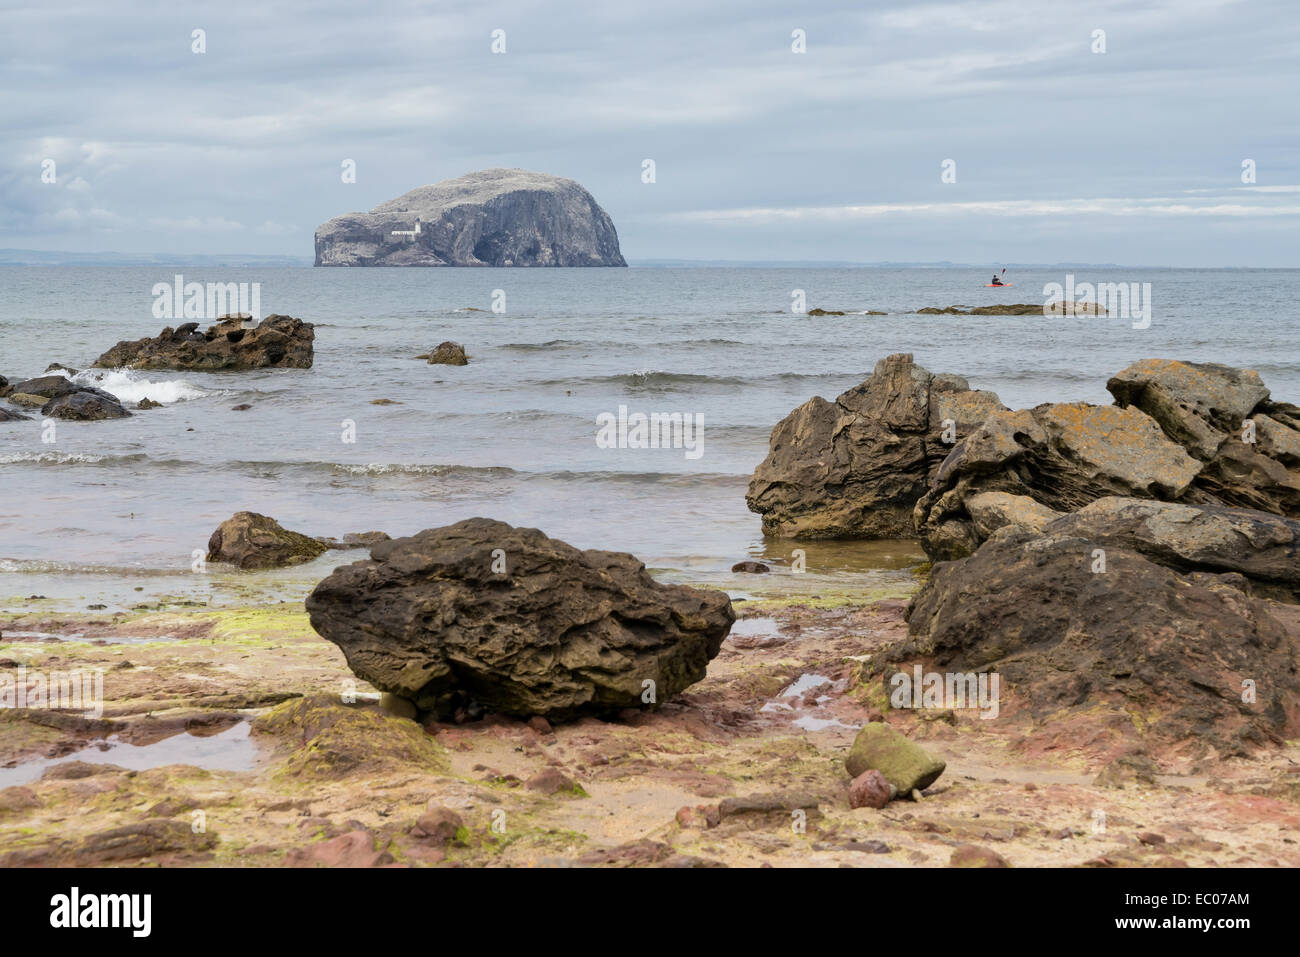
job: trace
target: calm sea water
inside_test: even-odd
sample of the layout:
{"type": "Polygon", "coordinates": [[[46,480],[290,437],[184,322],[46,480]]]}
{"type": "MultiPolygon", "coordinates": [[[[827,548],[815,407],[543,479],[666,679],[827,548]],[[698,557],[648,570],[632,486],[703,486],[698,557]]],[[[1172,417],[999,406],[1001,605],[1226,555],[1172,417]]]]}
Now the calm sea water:
{"type": "MultiPolygon", "coordinates": [[[[667,577],[726,580],[726,568],[745,557],[788,559],[791,542],[764,542],[744,490],[775,422],[814,394],[830,398],[863,380],[881,356],[907,350],[932,371],[957,372],[1016,408],[1061,399],[1107,402],[1106,378],[1140,357],[1169,357],[1253,367],[1281,400],[1300,401],[1300,350],[1296,349],[1300,271],[1078,269],[1076,282],[1150,282],[1153,308],[1148,329],[1119,318],[918,316],[918,307],[1043,301],[1044,283],[1065,282],[1066,270],[1020,271],[1009,289],[984,288],[988,272],[965,269],[198,269],[0,267],[0,375],[38,376],[53,361],[81,369],[118,340],[156,334],[165,323],[151,316],[152,286],[181,272],[188,282],[260,282],[262,311],[287,313],[317,324],[313,369],[213,375],[182,372],[113,373],[89,379],[132,403],[148,395],[165,407],[107,423],[58,422],[55,444],[43,443],[40,419],[0,425],[0,598],[35,591],[72,600],[135,590],[208,595],[250,578],[193,576],[190,558],[220,522],[242,508],[273,515],[287,527],[320,536],[375,529],[399,535],[477,515],[538,527],[575,545],[631,551],[667,577]],[[628,412],[691,413],[703,421],[703,455],[689,459],[682,449],[602,449],[595,442],[598,414],[628,412]],[[430,366],[413,358],[448,338],[464,343],[472,362],[464,368],[430,366]],[[793,291],[804,290],[808,308],[886,311],[886,316],[807,317],[790,314],[793,291]],[[490,311],[496,289],[505,293],[505,312],[490,311]],[[348,421],[355,423],[355,442],[344,441],[348,421]]],[[[810,578],[860,575],[868,585],[888,581],[920,556],[913,545],[810,547],[810,578]]],[[[309,578],[354,555],[332,554],[287,578],[309,578]]]]}

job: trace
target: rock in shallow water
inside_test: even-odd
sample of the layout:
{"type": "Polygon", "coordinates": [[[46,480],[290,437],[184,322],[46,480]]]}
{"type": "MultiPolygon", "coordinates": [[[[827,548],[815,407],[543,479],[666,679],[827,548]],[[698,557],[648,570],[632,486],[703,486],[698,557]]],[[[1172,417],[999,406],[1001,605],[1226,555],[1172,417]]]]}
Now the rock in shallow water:
{"type": "Polygon", "coordinates": [[[463,366],[469,364],[464,348],[461,344],[451,341],[444,341],[427,355],[427,364],[441,364],[457,366],[463,366]]]}
{"type": "Polygon", "coordinates": [[[243,511],[237,513],[218,527],[209,539],[207,561],[230,563],[242,569],[259,569],[288,566],[313,560],[327,550],[327,546],[318,540],[283,528],[274,519],[254,512],[243,511]]]}
{"type": "Polygon", "coordinates": [[[95,389],[87,389],[54,398],[41,408],[41,414],[46,417],[74,420],[91,421],[127,417],[131,415],[115,397],[95,389]]]}
{"type": "Polygon", "coordinates": [[[342,648],[353,672],[379,689],[412,699],[421,710],[448,715],[467,702],[523,718],[539,715],[554,719],[645,707],[662,702],[702,678],[735,619],[726,593],[657,583],[633,555],[595,550],[581,551],[539,532],[480,517],[376,545],[369,560],[339,568],[317,586],[305,603],[315,631],[342,648]]]}
{"type": "Polygon", "coordinates": [[[914,363],[912,354],[897,354],[878,361],[872,376],[831,403],[817,396],[795,410],[772,430],[769,455],[754,472],[745,498],[750,509],[763,515],[764,534],[808,539],[852,537],[873,538],[913,538],[913,508],[956,441],[978,427],[992,411],[1003,409],[995,393],[972,390],[960,376],[934,375],[914,363]]]}
{"type": "Polygon", "coordinates": [[[174,329],[167,327],[156,337],[120,342],[97,359],[93,366],[97,368],[175,369],[202,371],[236,371],[266,368],[311,368],[314,356],[314,326],[287,315],[268,315],[254,328],[245,328],[240,318],[223,319],[203,333],[197,331],[198,323],[186,323],[174,329]]]}

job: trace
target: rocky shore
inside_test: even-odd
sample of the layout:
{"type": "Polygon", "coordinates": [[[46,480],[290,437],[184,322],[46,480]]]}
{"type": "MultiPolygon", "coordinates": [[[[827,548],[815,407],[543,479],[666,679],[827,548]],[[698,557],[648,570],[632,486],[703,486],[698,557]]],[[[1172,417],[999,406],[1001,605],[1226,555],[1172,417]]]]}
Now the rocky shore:
{"type": "MultiPolygon", "coordinates": [[[[738,561],[727,589],[657,582],[632,554],[574,548],[541,532],[480,517],[395,538],[373,531],[334,542],[285,529],[268,516],[240,511],[213,532],[206,559],[242,569],[301,566],[335,547],[367,547],[370,556],[335,569],[298,603],[221,611],[170,606],[113,615],[43,613],[37,595],[0,615],[0,864],[218,864],[305,866],[1126,866],[1299,865],[1300,775],[1300,408],[1274,399],[1255,371],[1169,360],[1140,360],[1109,379],[1113,406],[1061,403],[1014,411],[954,373],[933,373],[896,354],[832,402],[814,397],[777,424],[746,496],[767,534],[795,540],[917,538],[934,564],[916,568],[916,587],[881,596],[825,585],[800,590],[794,568],[738,561]],[[64,674],[99,674],[103,697],[94,713],[41,700],[64,674]]],[[[20,384],[53,402],[68,379],[20,384]]]]}

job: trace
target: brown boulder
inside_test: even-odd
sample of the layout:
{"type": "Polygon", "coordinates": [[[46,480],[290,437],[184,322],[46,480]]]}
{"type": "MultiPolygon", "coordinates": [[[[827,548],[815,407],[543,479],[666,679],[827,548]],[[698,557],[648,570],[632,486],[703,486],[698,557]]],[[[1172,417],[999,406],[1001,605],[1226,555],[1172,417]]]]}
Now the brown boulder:
{"type": "Polygon", "coordinates": [[[955,673],[999,672],[1003,696],[1010,692],[1039,721],[1064,713],[1109,711],[1121,714],[1145,739],[1240,755],[1258,746],[1300,733],[1300,680],[1296,629],[1274,614],[1275,604],[1249,595],[1245,580],[1236,574],[1179,573],[1121,545],[1104,548],[1104,565],[1098,565],[1094,540],[1007,527],[996,532],[968,559],[937,564],[908,609],[909,639],[883,656],[892,663],[931,660],[933,670],[955,673]],[[1257,702],[1242,700],[1248,679],[1257,690],[1257,702]]]}
{"type": "Polygon", "coordinates": [[[893,538],[915,536],[911,511],[956,441],[979,426],[990,412],[1003,408],[993,393],[970,390],[964,378],[932,374],[914,363],[911,354],[895,354],[879,361],[870,379],[829,402],[817,396],[795,410],[773,429],[768,457],[755,470],[745,498],[750,509],[761,514],[764,534],[797,538],[893,538]]]}
{"type": "Polygon", "coordinates": [[[725,592],[659,584],[630,554],[595,550],[581,551],[541,533],[480,517],[375,545],[370,559],[339,568],[317,586],[305,603],[315,630],[342,648],[352,671],[376,687],[412,700],[422,710],[447,715],[468,704],[526,719],[538,714],[552,721],[585,713],[603,715],[656,706],[704,677],[707,663],[716,656],[735,616],[725,592]]]}
{"type": "Polygon", "coordinates": [[[258,569],[289,566],[313,560],[327,550],[327,546],[315,539],[283,528],[272,518],[254,512],[240,511],[224,522],[213,532],[208,544],[207,560],[232,564],[242,569],[258,569]]]}

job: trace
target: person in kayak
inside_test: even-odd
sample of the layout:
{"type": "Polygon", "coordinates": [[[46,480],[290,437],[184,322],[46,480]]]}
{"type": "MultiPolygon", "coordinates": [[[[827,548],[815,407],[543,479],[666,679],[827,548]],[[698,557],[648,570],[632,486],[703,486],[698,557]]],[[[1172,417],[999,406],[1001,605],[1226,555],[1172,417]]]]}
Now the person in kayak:
{"type": "Polygon", "coordinates": [[[992,278],[991,285],[998,286],[1003,285],[999,277],[995,274],[992,278]]]}

